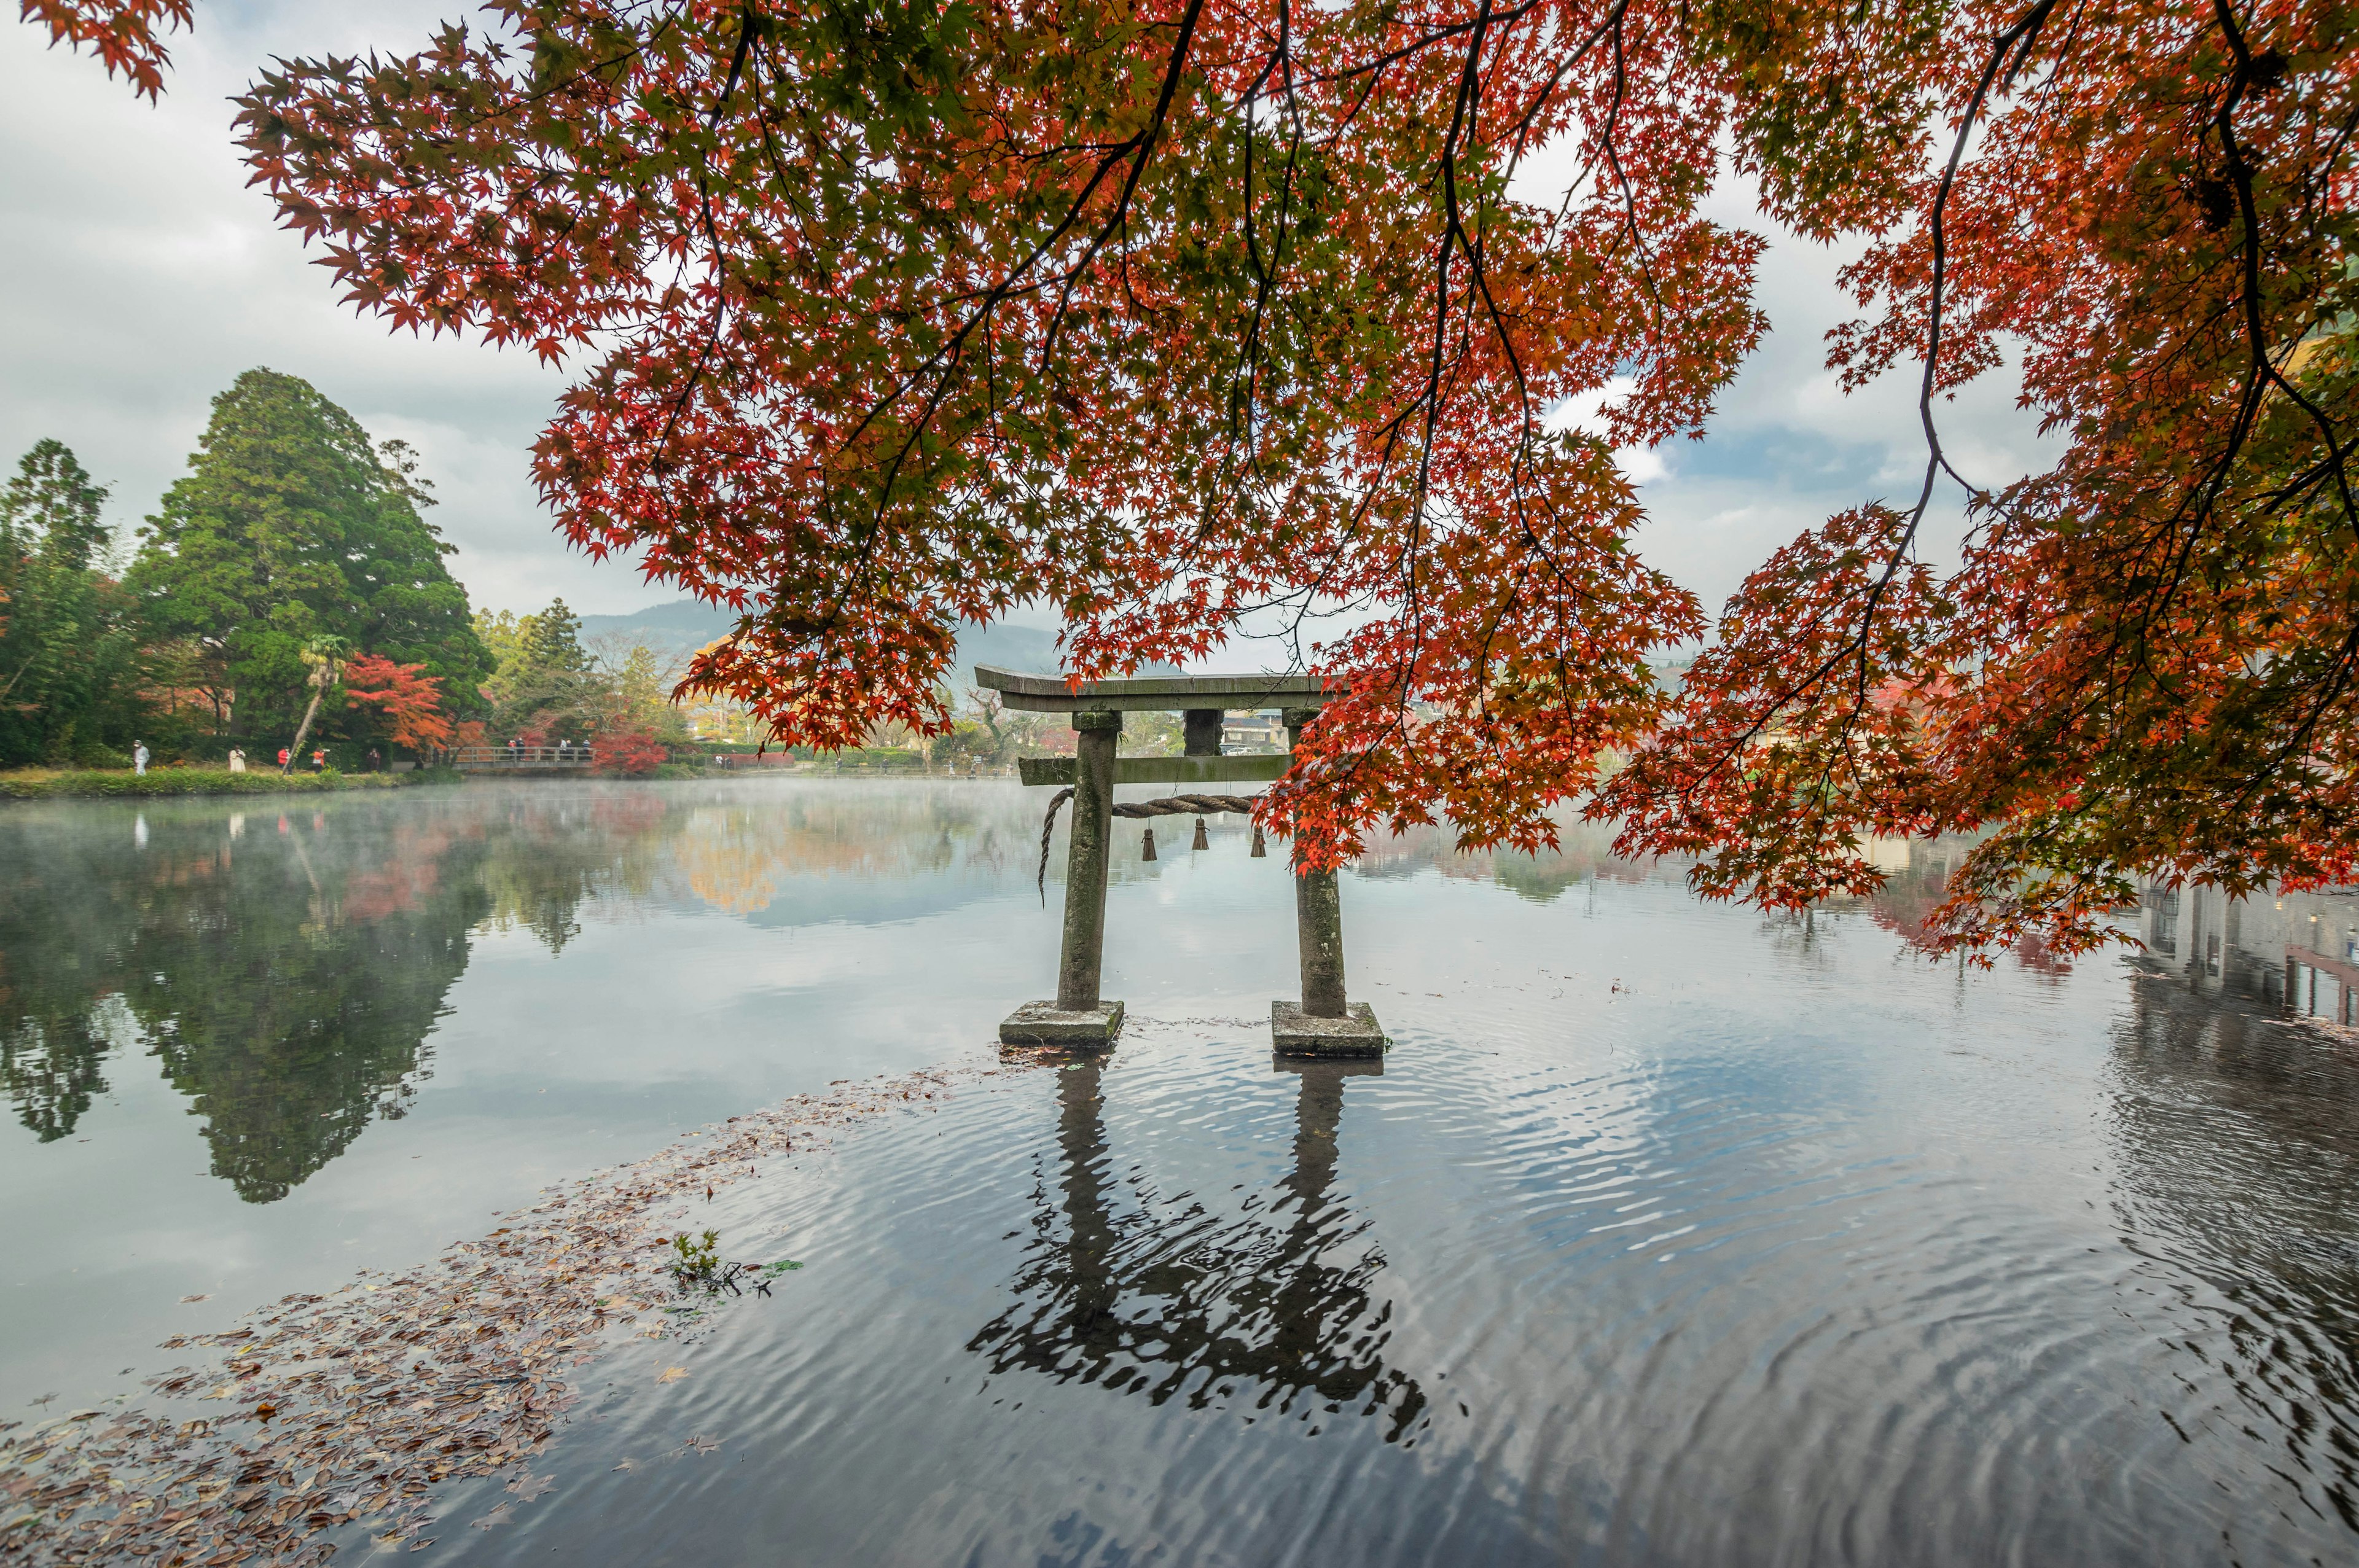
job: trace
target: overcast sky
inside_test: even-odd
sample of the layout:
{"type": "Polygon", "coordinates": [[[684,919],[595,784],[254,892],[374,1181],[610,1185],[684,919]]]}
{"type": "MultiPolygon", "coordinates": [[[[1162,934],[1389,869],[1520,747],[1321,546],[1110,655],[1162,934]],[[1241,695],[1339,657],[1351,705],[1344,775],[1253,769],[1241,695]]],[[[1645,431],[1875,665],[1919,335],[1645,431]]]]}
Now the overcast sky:
{"type": "MultiPolygon", "coordinates": [[[[110,521],[135,526],[184,467],[216,394],[245,369],[261,364],[307,378],[379,438],[401,437],[419,449],[443,504],[432,515],[459,549],[452,568],[479,605],[525,611],[560,593],[583,612],[625,612],[678,597],[623,563],[593,564],[559,540],[529,482],[528,451],[564,379],[524,354],[452,340],[403,338],[335,303],[328,279],[249,189],[230,139],[228,101],[271,56],[416,49],[456,5],[405,0],[221,5],[199,2],[197,33],[178,35],[164,103],[152,107],[87,59],[48,49],[40,30],[0,17],[0,459],[54,435],[114,490],[110,521]]],[[[1910,386],[1892,383],[1846,398],[1821,367],[1824,330],[1851,313],[1833,279],[1841,256],[1787,239],[1765,261],[1759,297],[1774,331],[1725,398],[1708,440],[1625,455],[1651,514],[1640,551],[1717,608],[1754,562],[1832,513],[1872,498],[1913,499],[1923,460],[1910,386]]],[[[2015,477],[2038,457],[2027,417],[2012,409],[2012,387],[1990,383],[1943,411],[1945,436],[1962,470],[1993,487],[2015,477]]],[[[1712,215],[1757,227],[1746,192],[1723,189],[1712,215]]]]}

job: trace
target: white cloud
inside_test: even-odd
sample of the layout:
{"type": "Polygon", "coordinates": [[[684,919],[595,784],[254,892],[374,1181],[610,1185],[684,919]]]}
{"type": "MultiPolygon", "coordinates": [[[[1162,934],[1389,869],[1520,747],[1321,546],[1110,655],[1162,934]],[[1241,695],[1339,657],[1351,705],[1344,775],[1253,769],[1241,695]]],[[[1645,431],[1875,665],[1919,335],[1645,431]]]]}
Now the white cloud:
{"type": "Polygon", "coordinates": [[[523,354],[462,341],[399,337],[337,303],[331,282],[294,235],[276,228],[267,199],[249,189],[230,136],[230,103],[272,54],[419,47],[446,5],[199,6],[197,32],[172,39],[174,64],[161,105],[150,106],[87,57],[49,49],[35,27],[0,23],[0,340],[8,345],[8,374],[0,385],[0,462],[48,435],[64,440],[114,493],[108,516],[119,527],[136,525],[180,471],[209,416],[210,399],[243,371],[259,364],[307,378],[381,438],[397,436],[416,445],[444,503],[430,515],[460,550],[451,566],[479,604],[529,610],[560,592],[585,611],[628,611],[674,595],[645,584],[628,563],[594,564],[561,544],[529,481],[529,450],[565,379],[523,354]]]}
{"type": "MultiPolygon", "coordinates": [[[[1923,479],[1927,453],[1918,410],[1918,367],[1907,364],[1848,394],[1825,362],[1827,331],[1861,313],[1837,276],[1864,247],[1859,240],[1827,248],[1769,229],[1748,182],[1727,178],[1707,204],[1707,217],[1771,235],[1759,272],[1756,301],[1770,320],[1770,332],[1723,395],[1705,439],[1658,448],[1665,470],[1641,492],[1650,515],[1637,540],[1642,555],[1697,592],[1715,611],[1767,555],[1835,514],[1873,500],[1913,504],[1923,479]]],[[[2036,416],[2014,407],[2020,384],[2010,364],[1936,405],[1936,424],[1951,463],[1975,482],[1994,490],[2054,460],[2055,452],[2036,438],[2036,416]]],[[[1929,517],[1924,550],[1937,565],[1952,561],[1963,522],[1957,486],[1944,478],[1929,517]]]]}

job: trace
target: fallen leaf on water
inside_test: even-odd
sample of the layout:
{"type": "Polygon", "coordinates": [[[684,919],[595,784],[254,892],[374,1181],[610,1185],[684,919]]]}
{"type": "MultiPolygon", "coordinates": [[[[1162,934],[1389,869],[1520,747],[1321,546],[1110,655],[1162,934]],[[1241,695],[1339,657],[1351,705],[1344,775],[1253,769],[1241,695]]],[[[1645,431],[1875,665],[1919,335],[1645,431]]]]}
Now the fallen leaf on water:
{"type": "Polygon", "coordinates": [[[212,1298],[210,1293],[200,1293],[185,1295],[179,1299],[180,1305],[201,1302],[212,1298]]]}
{"type": "MultiPolygon", "coordinates": [[[[510,1476],[516,1505],[557,1486],[530,1473],[529,1458],[550,1442],[552,1421],[584,1394],[555,1372],[614,1330],[666,1338],[697,1317],[641,1326],[638,1317],[655,1304],[653,1206],[706,1185],[717,1189],[716,1166],[788,1152],[827,1142],[815,1127],[838,1127],[914,1097],[880,1084],[822,1098],[800,1097],[732,1122],[721,1150],[699,1142],[549,1190],[537,1206],[506,1216],[497,1236],[457,1243],[434,1261],[397,1273],[368,1273],[330,1295],[290,1294],[223,1333],[171,1336],[168,1348],[201,1346],[225,1355],[147,1379],[158,1398],[237,1400],[247,1413],[178,1422],[135,1407],[112,1412],[114,1425],[49,1420],[41,1446],[0,1447],[0,1498],[16,1509],[37,1491],[46,1505],[38,1516],[0,1520],[0,1547],[38,1521],[45,1568],[135,1559],[158,1568],[322,1559],[330,1543],[299,1547],[313,1533],[367,1518],[382,1549],[426,1550],[432,1487],[459,1478],[510,1476]],[[248,1424],[267,1406],[267,1425],[248,1424]]],[[[1028,1069],[1028,1064],[996,1063],[969,1071],[917,1075],[929,1089],[1028,1069]]],[[[781,1260],[756,1272],[756,1285],[794,1264],[781,1260]]],[[[690,1447],[709,1454],[723,1444],[699,1435],[690,1447]]],[[[506,1502],[484,1524],[514,1522],[506,1502]]],[[[679,1366],[659,1371],[667,1384],[689,1374],[679,1366]]]]}
{"type": "Polygon", "coordinates": [[[511,1506],[504,1501],[484,1516],[473,1521],[470,1527],[488,1530],[493,1528],[512,1523],[511,1506]]]}

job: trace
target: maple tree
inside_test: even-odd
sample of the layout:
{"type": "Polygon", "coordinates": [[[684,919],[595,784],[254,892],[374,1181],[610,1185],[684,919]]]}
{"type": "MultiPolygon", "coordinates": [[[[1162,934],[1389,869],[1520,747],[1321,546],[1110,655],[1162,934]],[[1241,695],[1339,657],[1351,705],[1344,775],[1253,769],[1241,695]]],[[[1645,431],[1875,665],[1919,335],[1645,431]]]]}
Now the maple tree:
{"type": "Polygon", "coordinates": [[[136,93],[158,100],[169,58],[161,36],[171,31],[193,27],[193,0],[20,0],[20,20],[48,27],[53,48],[60,42],[76,50],[89,45],[110,75],[127,77],[136,93]]]}
{"type": "Polygon", "coordinates": [[[409,58],[280,61],[241,101],[248,161],[356,305],[410,330],[470,331],[583,365],[536,451],[537,475],[568,536],[744,614],[689,680],[743,698],[787,741],[852,745],[878,719],[940,732],[955,628],[1037,600],[1061,611],[1076,676],[1200,658],[1246,627],[1285,618],[1289,655],[1342,688],[1264,809],[1314,863],[1348,854],[1364,828],[1449,818],[1467,845],[1547,843],[1566,801],[1621,818],[1625,850],[1692,853],[1703,891],[1790,903],[1875,885],[1864,835],[1994,826],[1935,919],[1940,941],[1989,942],[2037,925],[2071,951],[2143,867],[2229,881],[2338,876],[2353,853],[2348,709],[2355,656],[2348,403],[2353,23],[2330,5],[1777,0],[1193,0],[894,7],[504,0],[409,58]],[[1723,168],[1754,182],[1766,219],[1810,240],[1869,237],[1848,276],[1866,314],[1831,345],[1852,384],[1916,362],[1930,461],[1913,503],[1861,505],[1777,554],[1747,581],[1680,692],[1651,678],[1647,650],[1706,632],[1701,606],[1627,547],[1642,510],[1613,449],[1693,435],[1766,326],[1750,297],[1763,239],[1699,214],[1723,168]],[[1940,444],[1939,399],[2004,360],[2020,343],[2024,396],[2065,443],[2055,469],[2000,489],[1956,472],[1940,444]],[[1962,570],[1926,563],[1928,509],[1954,482],[1974,508],[1962,570]],[[1527,165],[1545,148],[1565,172],[1535,196],[1527,165]]]}
{"type": "Polygon", "coordinates": [[[424,663],[400,664],[378,654],[356,654],[342,669],[347,697],[376,708],[386,721],[391,741],[417,752],[430,752],[449,745],[453,738],[453,722],[442,709],[440,682],[426,674],[424,663]]]}
{"type": "Polygon", "coordinates": [[[649,774],[668,760],[669,753],[652,731],[643,726],[624,722],[614,722],[601,726],[591,740],[592,759],[597,770],[638,777],[649,774]]]}

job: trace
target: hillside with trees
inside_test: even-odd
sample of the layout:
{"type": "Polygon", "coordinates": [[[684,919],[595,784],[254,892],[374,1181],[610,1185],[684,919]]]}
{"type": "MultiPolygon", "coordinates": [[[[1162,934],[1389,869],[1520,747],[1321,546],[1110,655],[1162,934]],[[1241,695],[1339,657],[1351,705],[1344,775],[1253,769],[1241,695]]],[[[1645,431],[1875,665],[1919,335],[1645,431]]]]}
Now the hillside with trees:
{"type": "Polygon", "coordinates": [[[234,747],[262,769],[284,748],[322,750],[340,766],[364,765],[366,757],[429,759],[447,746],[488,738],[575,742],[642,772],[692,737],[671,696],[690,652],[656,636],[582,635],[582,620],[560,599],[535,614],[476,610],[446,564],[454,548],[428,518],[435,501],[416,453],[399,440],[375,441],[353,416],[299,377],[257,367],[222,392],[188,469],[129,540],[102,519],[110,495],[61,441],[43,439],[23,455],[0,497],[0,767],[123,768],[141,742],[158,762],[219,762],[234,747]]]}

